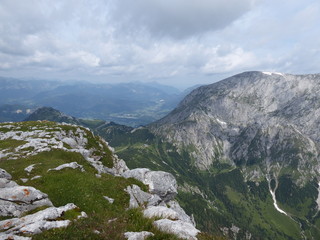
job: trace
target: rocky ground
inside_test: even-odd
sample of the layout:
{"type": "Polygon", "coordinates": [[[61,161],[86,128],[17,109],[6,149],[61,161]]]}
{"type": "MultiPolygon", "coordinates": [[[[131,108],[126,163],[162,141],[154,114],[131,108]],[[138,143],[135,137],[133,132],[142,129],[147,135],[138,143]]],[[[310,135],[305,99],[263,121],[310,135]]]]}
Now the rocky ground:
{"type": "MultiPolygon", "coordinates": [[[[118,206],[120,200],[116,194],[105,192],[101,193],[97,192],[95,198],[101,196],[103,203],[115,208],[121,208],[128,212],[138,208],[143,214],[142,218],[150,219],[152,226],[143,231],[127,231],[130,227],[124,227],[121,238],[134,239],[143,239],[159,235],[158,231],[169,233],[182,239],[196,239],[199,232],[195,227],[193,219],[189,217],[174,199],[177,193],[177,184],[175,178],[169,173],[161,171],[153,171],[144,168],[129,170],[124,161],[117,157],[107,143],[100,138],[93,135],[89,130],[79,126],[46,122],[27,122],[25,123],[5,123],[0,125],[0,239],[31,239],[36,234],[48,231],[50,237],[50,229],[68,229],[68,227],[90,219],[93,214],[90,207],[83,207],[85,203],[73,196],[63,196],[63,189],[59,189],[59,182],[55,175],[62,177],[86,176],[87,181],[101,181],[105,178],[120,179],[124,181],[138,180],[137,184],[127,184],[121,191],[128,196],[128,202],[122,206],[118,206]],[[62,205],[57,204],[61,198],[65,198],[69,201],[62,205]],[[69,154],[66,162],[62,161],[64,154],[69,154]],[[62,156],[50,160],[56,153],[62,156]],[[51,178],[56,180],[49,184],[51,178]],[[68,202],[73,198],[75,202],[68,202]],[[44,155],[49,159],[43,159],[44,155]],[[53,192],[52,188],[57,188],[53,192]]],[[[101,230],[89,230],[102,239],[110,239],[101,235],[101,230]]],[[[119,221],[120,215],[109,219],[108,224],[119,221]]],[[[66,230],[61,230],[58,234],[65,234],[66,230]]],[[[76,181],[73,186],[76,188],[76,181]]]]}

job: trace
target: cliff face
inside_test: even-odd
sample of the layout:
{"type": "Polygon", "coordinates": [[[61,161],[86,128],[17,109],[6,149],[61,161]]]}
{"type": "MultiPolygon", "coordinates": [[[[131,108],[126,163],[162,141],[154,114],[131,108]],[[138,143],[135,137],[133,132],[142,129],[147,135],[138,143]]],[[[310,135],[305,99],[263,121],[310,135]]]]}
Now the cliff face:
{"type": "Polygon", "coordinates": [[[161,171],[152,171],[146,168],[129,170],[124,161],[120,159],[113,153],[113,149],[102,139],[93,135],[88,129],[74,125],[60,124],[45,121],[40,122],[6,123],[0,124],[0,239],[45,239],[143,239],[149,236],[172,239],[179,237],[183,239],[195,239],[199,232],[195,227],[195,223],[184,211],[174,199],[177,193],[177,184],[175,179],[171,174],[161,171]]]}
{"type": "MultiPolygon", "coordinates": [[[[258,164],[260,168],[254,170],[266,174],[270,168],[285,166],[291,166],[299,171],[301,175],[301,183],[305,180],[302,176],[306,175],[318,176],[319,172],[318,153],[320,137],[320,132],[318,127],[320,123],[320,75],[296,75],[262,72],[246,72],[207,86],[203,86],[195,90],[184,99],[177,108],[164,118],[149,126],[154,133],[163,137],[180,148],[188,148],[195,161],[195,165],[202,170],[209,169],[215,161],[224,162],[233,165],[250,166],[258,164]]],[[[254,173],[248,172],[248,177],[254,173]]]]}

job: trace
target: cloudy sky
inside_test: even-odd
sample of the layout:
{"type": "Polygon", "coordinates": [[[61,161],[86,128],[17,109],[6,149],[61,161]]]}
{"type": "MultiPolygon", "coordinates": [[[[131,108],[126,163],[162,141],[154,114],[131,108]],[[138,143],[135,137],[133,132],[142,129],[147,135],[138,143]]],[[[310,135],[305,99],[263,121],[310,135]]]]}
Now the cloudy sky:
{"type": "Polygon", "coordinates": [[[135,81],[156,81],[160,83],[184,87],[197,84],[210,83],[243,71],[258,70],[292,73],[320,73],[320,0],[314,0],[181,0],[30,0],[26,1],[16,0],[0,0],[0,76],[27,78],[102,81],[106,82],[135,81]]]}

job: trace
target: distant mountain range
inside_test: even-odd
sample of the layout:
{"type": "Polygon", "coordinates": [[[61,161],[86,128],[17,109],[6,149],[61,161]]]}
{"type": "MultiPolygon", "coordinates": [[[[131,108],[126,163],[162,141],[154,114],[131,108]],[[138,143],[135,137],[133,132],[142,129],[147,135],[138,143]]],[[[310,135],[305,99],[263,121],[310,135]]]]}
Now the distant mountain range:
{"type": "Polygon", "coordinates": [[[114,121],[123,124],[134,126],[145,125],[162,117],[174,108],[177,104],[190,90],[183,92],[175,88],[155,83],[142,83],[138,82],[134,83],[104,84],[95,84],[84,82],[75,82],[71,83],[55,81],[42,81],[38,80],[26,81],[15,79],[0,77],[0,121],[20,121],[37,108],[43,106],[52,107],[65,113],[79,118],[102,119],[108,121],[114,121]]]}

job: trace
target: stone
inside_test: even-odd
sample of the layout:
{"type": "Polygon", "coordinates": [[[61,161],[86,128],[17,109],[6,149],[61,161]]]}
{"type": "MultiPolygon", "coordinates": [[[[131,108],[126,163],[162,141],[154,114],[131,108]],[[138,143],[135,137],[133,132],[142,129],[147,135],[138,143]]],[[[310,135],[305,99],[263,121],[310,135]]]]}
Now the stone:
{"type": "Polygon", "coordinates": [[[50,171],[58,171],[66,168],[70,168],[74,169],[78,168],[83,172],[85,171],[82,165],[81,165],[76,162],[73,162],[69,163],[63,164],[53,169],[48,169],[48,173],[50,171]]]}
{"type": "Polygon", "coordinates": [[[136,208],[146,203],[147,206],[151,206],[160,204],[162,200],[161,199],[158,195],[154,194],[147,193],[141,190],[139,186],[135,185],[131,185],[133,186],[128,186],[125,190],[130,196],[129,208],[136,208]]]}
{"type": "Polygon", "coordinates": [[[33,164],[29,166],[24,169],[28,174],[30,174],[34,168],[36,164],[33,164]]]}
{"type": "Polygon", "coordinates": [[[108,196],[103,196],[111,205],[114,201],[114,199],[112,198],[106,197],[108,196]]]}
{"type": "Polygon", "coordinates": [[[8,188],[17,186],[19,185],[15,182],[4,178],[0,178],[0,188],[8,188]]]}
{"type": "Polygon", "coordinates": [[[191,224],[195,226],[196,225],[194,219],[189,216],[185,213],[184,209],[182,209],[178,202],[174,200],[170,201],[167,204],[170,208],[171,209],[175,211],[180,216],[177,218],[183,221],[191,224]]]}
{"type": "Polygon", "coordinates": [[[129,170],[123,173],[122,176],[126,178],[130,178],[131,177],[136,179],[140,181],[149,186],[149,191],[153,194],[157,194],[164,202],[174,199],[177,193],[177,184],[175,179],[173,175],[169,173],[161,171],[152,171],[146,168],[137,168],[135,169],[129,170]]]}
{"type": "Polygon", "coordinates": [[[175,211],[171,209],[164,206],[151,206],[149,207],[143,211],[144,217],[151,218],[165,218],[174,220],[178,220],[179,218],[179,214],[175,211]]]}
{"type": "Polygon", "coordinates": [[[124,234],[127,239],[130,240],[143,240],[147,238],[147,237],[154,236],[154,234],[150,232],[144,231],[140,232],[127,232],[124,234]]]}
{"type": "Polygon", "coordinates": [[[159,230],[170,233],[174,234],[180,238],[190,240],[197,240],[196,236],[200,231],[193,226],[192,224],[179,220],[175,221],[167,219],[162,219],[155,221],[154,224],[159,230]]]}
{"type": "Polygon", "coordinates": [[[5,170],[0,168],[0,178],[4,178],[10,180],[12,179],[12,176],[5,170]]]}
{"type": "Polygon", "coordinates": [[[56,219],[62,216],[64,212],[77,208],[77,206],[72,203],[59,207],[50,207],[46,209],[20,218],[16,218],[0,221],[0,231],[3,233],[8,235],[11,234],[17,235],[18,234],[36,234],[40,233],[45,230],[48,230],[53,228],[57,228],[66,227],[70,224],[70,220],[62,220],[60,221],[56,219]]]}
{"type": "Polygon", "coordinates": [[[24,186],[14,186],[10,187],[0,188],[0,216],[19,216],[25,212],[35,209],[41,206],[52,206],[52,202],[48,198],[47,194],[45,194],[38,190],[32,187],[24,186]]]}

